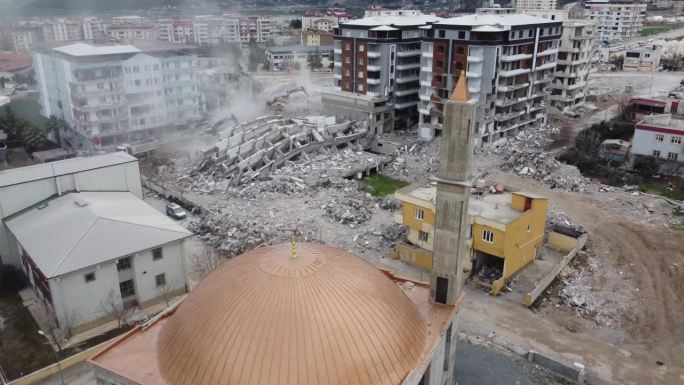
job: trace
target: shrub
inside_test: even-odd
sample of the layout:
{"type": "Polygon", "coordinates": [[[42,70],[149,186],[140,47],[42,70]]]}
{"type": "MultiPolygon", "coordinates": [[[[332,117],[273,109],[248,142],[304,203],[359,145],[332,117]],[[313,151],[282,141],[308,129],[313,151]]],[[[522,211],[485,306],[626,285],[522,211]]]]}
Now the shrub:
{"type": "Polygon", "coordinates": [[[660,166],[660,161],[656,158],[648,156],[637,156],[634,161],[633,168],[639,175],[645,178],[649,178],[653,175],[657,174],[659,170],[660,166]]]}
{"type": "Polygon", "coordinates": [[[27,286],[28,282],[24,273],[15,267],[11,265],[0,265],[0,293],[12,294],[16,293],[27,286]]]}

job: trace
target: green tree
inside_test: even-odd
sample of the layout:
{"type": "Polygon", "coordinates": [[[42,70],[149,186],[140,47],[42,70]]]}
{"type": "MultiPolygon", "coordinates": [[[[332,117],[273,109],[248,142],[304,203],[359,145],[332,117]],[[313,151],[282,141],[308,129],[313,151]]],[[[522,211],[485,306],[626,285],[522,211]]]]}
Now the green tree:
{"type": "Polygon", "coordinates": [[[18,125],[19,126],[21,142],[28,152],[32,152],[37,149],[45,142],[46,138],[46,132],[43,128],[33,124],[27,121],[21,120],[18,125]]]}
{"type": "Polygon", "coordinates": [[[19,133],[17,125],[18,119],[15,114],[12,108],[8,105],[6,105],[3,110],[2,114],[0,116],[0,128],[8,134],[9,138],[13,140],[18,139],[19,133]]]}
{"type": "Polygon", "coordinates": [[[259,46],[255,39],[250,39],[248,46],[249,53],[248,60],[248,70],[252,72],[258,70],[260,64],[266,63],[266,57],[264,48],[259,46]]]}
{"type": "Polygon", "coordinates": [[[633,168],[637,173],[643,177],[648,178],[658,173],[660,166],[660,160],[654,157],[648,156],[637,156],[634,161],[633,168]]]}
{"type": "Polygon", "coordinates": [[[54,139],[57,144],[61,146],[61,130],[66,127],[66,122],[61,118],[56,117],[55,115],[51,115],[45,123],[44,127],[46,134],[53,133],[54,139]]]}

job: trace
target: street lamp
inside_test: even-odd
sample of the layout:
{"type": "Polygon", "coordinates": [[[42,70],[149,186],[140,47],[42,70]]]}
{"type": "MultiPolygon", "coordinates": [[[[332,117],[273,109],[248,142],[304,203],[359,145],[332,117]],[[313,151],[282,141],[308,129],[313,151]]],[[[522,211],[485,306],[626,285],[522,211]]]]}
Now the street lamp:
{"type": "MultiPolygon", "coordinates": [[[[56,363],[58,367],[58,371],[61,382],[61,385],[65,385],[64,379],[63,377],[62,370],[59,358],[57,352],[51,347],[53,351],[56,363]]],[[[45,334],[42,330],[38,330],[38,334],[39,334],[47,339],[49,343],[53,343],[49,336],[45,334]]],[[[60,351],[61,353],[61,348],[60,351]]]]}

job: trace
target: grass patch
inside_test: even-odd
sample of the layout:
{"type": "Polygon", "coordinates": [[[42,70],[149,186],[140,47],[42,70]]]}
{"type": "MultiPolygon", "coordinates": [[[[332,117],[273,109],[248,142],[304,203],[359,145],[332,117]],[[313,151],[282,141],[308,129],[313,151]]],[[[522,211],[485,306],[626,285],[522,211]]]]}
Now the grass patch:
{"type": "Polygon", "coordinates": [[[381,197],[392,194],[397,190],[408,185],[408,183],[406,182],[381,175],[377,175],[375,176],[371,176],[364,179],[363,182],[366,191],[377,197],[381,197]]]}
{"type": "Polygon", "coordinates": [[[677,177],[670,177],[668,178],[664,177],[659,179],[649,179],[640,184],[640,189],[644,192],[657,195],[676,200],[684,201],[684,179],[677,177]]]}
{"type": "Polygon", "coordinates": [[[17,118],[26,120],[40,127],[44,127],[47,119],[41,115],[39,102],[35,100],[26,98],[28,99],[13,99],[9,104],[15,114],[17,118]]]}

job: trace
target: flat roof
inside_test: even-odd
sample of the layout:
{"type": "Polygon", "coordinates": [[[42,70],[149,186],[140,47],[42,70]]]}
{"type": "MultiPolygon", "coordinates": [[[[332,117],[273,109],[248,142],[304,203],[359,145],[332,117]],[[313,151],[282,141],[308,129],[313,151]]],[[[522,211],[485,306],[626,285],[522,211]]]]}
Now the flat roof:
{"type": "MultiPolygon", "coordinates": [[[[510,223],[524,214],[524,212],[517,211],[511,207],[513,194],[526,196],[537,199],[546,199],[546,197],[540,195],[524,192],[519,192],[509,193],[505,192],[500,194],[487,194],[480,196],[472,195],[469,200],[469,207],[468,211],[470,216],[478,216],[482,218],[495,221],[505,225],[510,223]]],[[[436,186],[435,182],[429,182],[425,183],[417,184],[414,187],[400,192],[411,197],[431,203],[433,206],[436,205],[436,186]]]]}
{"type": "Polygon", "coordinates": [[[317,46],[293,45],[287,46],[278,46],[268,47],[267,50],[272,53],[288,53],[292,52],[309,53],[313,53],[317,51],[320,53],[326,53],[333,50],[333,46],[329,45],[317,46]]]}
{"type": "Polygon", "coordinates": [[[43,202],[21,213],[5,222],[7,227],[33,261],[47,278],[63,275],[99,264],[186,238],[193,234],[130,192],[81,192],[66,194],[43,202]]]}
{"type": "Polygon", "coordinates": [[[108,55],[129,54],[142,52],[141,50],[132,45],[93,45],[86,43],[76,43],[53,48],[53,50],[70,56],[79,57],[93,56],[108,55]]]}
{"type": "Polygon", "coordinates": [[[365,26],[370,27],[385,26],[418,26],[442,20],[442,18],[432,15],[395,15],[391,16],[376,16],[366,17],[359,19],[351,20],[340,24],[341,28],[349,25],[354,26],[365,26]]]}
{"type": "Polygon", "coordinates": [[[650,127],[658,127],[674,131],[684,131],[684,119],[674,116],[670,114],[658,114],[656,115],[651,115],[647,116],[637,123],[636,128],[641,129],[647,129],[650,127]]]}
{"type": "Polygon", "coordinates": [[[443,25],[480,26],[487,25],[498,25],[510,27],[510,26],[525,25],[550,24],[561,23],[561,21],[545,19],[545,18],[523,14],[513,13],[515,14],[473,14],[443,19],[441,19],[432,25],[436,26],[443,25]]]}
{"type": "Polygon", "coordinates": [[[138,162],[136,158],[124,152],[115,152],[91,157],[80,157],[40,164],[24,167],[0,171],[0,187],[4,187],[12,185],[74,173],[131,162],[138,162]]]}

